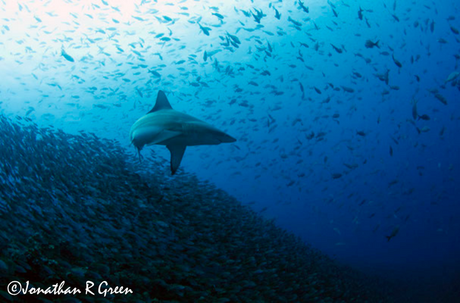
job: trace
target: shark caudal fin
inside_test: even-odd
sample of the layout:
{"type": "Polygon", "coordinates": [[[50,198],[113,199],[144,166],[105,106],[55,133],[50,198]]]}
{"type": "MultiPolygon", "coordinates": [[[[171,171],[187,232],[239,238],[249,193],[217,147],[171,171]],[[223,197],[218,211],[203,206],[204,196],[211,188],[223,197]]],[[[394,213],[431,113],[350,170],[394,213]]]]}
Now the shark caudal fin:
{"type": "Polygon", "coordinates": [[[161,89],[158,93],[155,105],[154,106],[148,113],[151,113],[159,110],[168,109],[172,109],[172,107],[169,102],[165,94],[161,89]]]}

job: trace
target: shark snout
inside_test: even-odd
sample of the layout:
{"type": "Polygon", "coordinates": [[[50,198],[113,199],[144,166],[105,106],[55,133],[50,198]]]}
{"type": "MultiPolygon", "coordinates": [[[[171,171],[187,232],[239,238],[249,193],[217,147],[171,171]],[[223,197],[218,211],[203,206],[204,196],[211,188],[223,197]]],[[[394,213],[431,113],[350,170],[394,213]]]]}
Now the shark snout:
{"type": "Polygon", "coordinates": [[[136,140],[135,139],[130,142],[139,150],[141,150],[143,148],[144,144],[142,144],[136,140]]]}

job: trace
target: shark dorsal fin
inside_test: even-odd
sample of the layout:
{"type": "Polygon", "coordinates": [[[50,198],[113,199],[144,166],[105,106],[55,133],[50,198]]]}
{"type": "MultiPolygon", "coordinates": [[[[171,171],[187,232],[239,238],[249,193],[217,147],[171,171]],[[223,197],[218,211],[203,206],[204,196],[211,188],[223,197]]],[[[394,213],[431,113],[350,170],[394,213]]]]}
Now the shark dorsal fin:
{"type": "Polygon", "coordinates": [[[165,94],[161,89],[158,93],[156,102],[154,106],[148,113],[151,113],[159,110],[166,109],[172,109],[172,108],[165,94]]]}

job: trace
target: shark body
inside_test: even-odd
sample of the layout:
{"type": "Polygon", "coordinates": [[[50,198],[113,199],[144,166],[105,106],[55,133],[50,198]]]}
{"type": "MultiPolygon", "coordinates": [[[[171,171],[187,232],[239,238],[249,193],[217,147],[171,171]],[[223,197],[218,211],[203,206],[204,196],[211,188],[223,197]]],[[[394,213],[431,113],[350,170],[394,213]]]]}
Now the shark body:
{"type": "Polygon", "coordinates": [[[145,145],[150,145],[155,144],[160,145],[164,145],[169,149],[171,156],[170,162],[172,175],[174,175],[180,164],[187,146],[206,145],[216,145],[222,143],[229,143],[237,141],[233,137],[207,123],[189,115],[177,111],[172,108],[164,92],[159,90],[155,106],[145,115],[136,121],[132,126],[130,132],[130,139],[132,143],[137,149],[139,153],[145,145]]]}

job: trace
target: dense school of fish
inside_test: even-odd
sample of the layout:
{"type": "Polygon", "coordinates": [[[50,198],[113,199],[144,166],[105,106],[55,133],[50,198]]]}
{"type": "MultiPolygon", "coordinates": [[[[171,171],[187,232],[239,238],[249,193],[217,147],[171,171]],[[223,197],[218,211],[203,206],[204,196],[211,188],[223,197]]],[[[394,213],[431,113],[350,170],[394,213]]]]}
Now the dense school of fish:
{"type": "Polygon", "coordinates": [[[0,302],[48,302],[59,299],[63,302],[329,302],[390,302],[380,281],[370,288],[371,280],[337,264],[321,253],[307,246],[293,235],[275,226],[273,221],[265,219],[224,192],[190,174],[183,174],[169,181],[160,173],[152,173],[154,166],[162,164],[141,165],[116,142],[83,132],[78,135],[71,135],[52,128],[40,128],[29,119],[18,116],[16,122],[0,115],[0,286],[0,302]],[[10,296],[3,287],[14,280],[43,290],[58,282],[65,281],[66,287],[83,289],[87,280],[97,284],[105,280],[111,287],[122,286],[132,289],[134,294],[99,296],[80,294],[73,296],[42,295],[10,296]]]}
{"type": "MultiPolygon", "coordinates": [[[[390,158],[402,150],[400,142],[411,136],[411,128],[419,135],[436,131],[430,126],[434,115],[452,102],[444,94],[453,87],[460,90],[460,78],[457,70],[460,53],[446,54],[456,61],[450,74],[435,76],[434,83],[418,65],[430,58],[432,49],[460,42],[458,21],[454,12],[446,18],[448,31],[437,32],[438,10],[435,3],[418,6],[394,0],[370,5],[354,1],[324,2],[323,6],[310,8],[306,0],[291,3],[264,1],[241,3],[224,2],[217,4],[200,1],[161,2],[144,0],[132,5],[129,12],[104,0],[87,3],[65,2],[57,11],[53,1],[11,4],[1,0],[5,8],[9,6],[15,13],[4,17],[0,30],[0,46],[11,49],[9,57],[0,57],[1,61],[17,72],[13,86],[1,87],[6,108],[17,99],[17,89],[24,89],[34,95],[20,110],[39,123],[48,123],[73,131],[82,125],[101,136],[119,139],[127,137],[126,131],[136,118],[149,111],[158,89],[168,90],[191,109],[191,115],[206,107],[206,115],[200,117],[233,134],[238,134],[238,145],[232,148],[233,154],[227,163],[212,154],[205,154],[204,168],[222,167],[236,183],[251,183],[262,191],[264,182],[276,182],[272,196],[286,197],[286,192],[304,193],[307,201],[309,193],[320,187],[330,191],[329,182],[341,182],[343,189],[338,194],[358,202],[371,200],[348,188],[347,175],[357,175],[377,146],[370,149],[364,144],[370,132],[361,125],[357,130],[353,121],[358,118],[365,124],[369,120],[394,130],[389,136],[384,133],[378,135],[390,158]],[[396,105],[408,113],[405,120],[394,120],[380,111],[389,105],[392,113],[396,105]],[[407,42],[397,36],[379,35],[381,26],[400,28],[407,42]],[[363,87],[369,83],[378,103],[362,100],[363,87]],[[347,148],[350,154],[341,165],[327,160],[347,148]],[[390,100],[398,100],[400,90],[413,89],[413,98],[397,104],[390,100]],[[29,24],[23,37],[18,39],[15,31],[21,21],[29,24]],[[357,117],[361,109],[370,107],[374,114],[362,119],[357,117]],[[330,154],[316,152],[316,147],[329,146],[330,154]],[[329,173],[323,175],[312,168],[320,166],[329,173]],[[359,25],[360,29],[350,28],[349,18],[359,25]],[[401,74],[414,79],[409,83],[402,82],[401,74]],[[241,173],[246,169],[252,170],[254,176],[241,173]],[[65,18],[60,24],[53,23],[58,17],[65,18]],[[42,9],[39,16],[34,9],[37,5],[42,9]],[[266,140],[265,134],[274,136],[273,140],[266,140]],[[329,138],[338,136],[343,139],[336,141],[329,138]],[[363,64],[364,68],[357,69],[352,67],[363,64]],[[283,136],[288,129],[293,135],[283,136]],[[285,167],[290,161],[296,164],[285,167]],[[267,171],[277,172],[268,176],[267,171]],[[430,44],[435,38],[437,45],[430,44]],[[291,111],[292,115],[280,114],[291,111]],[[378,7],[379,11],[367,7],[378,7]]],[[[397,192],[410,193],[415,189],[394,177],[388,175],[387,188],[401,187],[397,192]]],[[[386,223],[381,237],[388,236],[400,223],[386,223]]],[[[437,131],[441,141],[450,129],[445,125],[437,131]]],[[[376,209],[360,212],[366,217],[374,217],[376,209]]],[[[386,216],[393,217],[396,209],[386,209],[386,216]]],[[[426,146],[423,142],[412,143],[414,149],[426,146]]],[[[418,165],[417,172],[422,176],[425,165],[418,165]]],[[[375,173],[385,174],[376,164],[375,173]]],[[[293,202],[280,199],[279,203],[293,202]]],[[[451,121],[460,119],[452,115],[451,121]]],[[[382,222],[376,224],[376,231],[382,222]]]]}
{"type": "MultiPolygon", "coordinates": [[[[150,109],[158,90],[163,89],[187,108],[187,112],[235,135],[238,141],[225,161],[211,153],[201,152],[203,171],[220,168],[231,183],[250,184],[259,192],[268,191],[283,204],[304,203],[320,191],[323,204],[347,205],[356,214],[347,220],[358,226],[359,222],[372,220],[372,231],[385,241],[394,241],[411,221],[411,214],[403,203],[398,207],[387,207],[388,198],[402,197],[407,201],[418,189],[416,184],[406,181],[403,173],[385,170],[389,165],[406,166],[407,158],[398,158],[402,154],[423,154],[429,147],[452,138],[459,116],[453,111],[448,121],[437,121],[437,116],[449,111],[458,100],[448,97],[460,90],[459,51],[445,52],[443,58],[433,58],[432,53],[460,43],[458,13],[454,8],[445,18],[439,14],[439,3],[418,5],[417,1],[323,1],[321,6],[309,7],[308,1],[227,1],[223,2],[187,1],[169,2],[146,0],[136,2],[130,12],[106,0],[82,3],[70,0],[58,5],[50,0],[14,3],[13,14],[2,15],[0,47],[10,55],[0,55],[0,70],[6,75],[0,85],[2,110],[21,113],[41,125],[52,124],[67,131],[86,129],[99,136],[122,141],[132,123],[150,109]],[[451,70],[445,73],[426,69],[427,62],[450,61],[451,70]],[[359,193],[354,185],[368,186],[368,179],[379,175],[380,184],[369,185],[372,194],[359,193]],[[304,196],[300,201],[285,201],[290,191],[304,196]],[[398,35],[383,34],[381,28],[397,30],[398,35]],[[27,24],[25,33],[18,35],[22,23],[27,24]],[[395,118],[394,112],[403,113],[404,118],[395,118]],[[269,188],[263,185],[271,182],[279,185],[269,188]],[[372,101],[361,97],[372,93],[372,101]],[[22,92],[27,93],[27,102],[23,101],[22,92]],[[20,109],[14,108],[15,103],[23,105],[20,109]],[[337,160],[338,153],[346,155],[337,160]]],[[[440,204],[446,193],[433,185],[428,204],[440,204]]],[[[435,163],[420,163],[407,169],[423,177],[435,163]]],[[[12,7],[12,2],[1,0],[0,13],[12,7]]],[[[456,168],[450,163],[446,163],[446,176],[456,168]]],[[[441,222],[437,228],[444,232],[449,223],[441,222]]],[[[331,223],[331,230],[340,234],[340,226],[331,223]]],[[[71,178],[56,177],[66,183],[76,182],[71,178]]],[[[58,171],[66,174],[65,168],[57,167],[58,171]]],[[[446,177],[442,184],[454,182],[446,177]]],[[[46,177],[51,173],[46,169],[42,170],[46,177]]],[[[158,166],[167,167],[166,160],[158,166]]]]}

